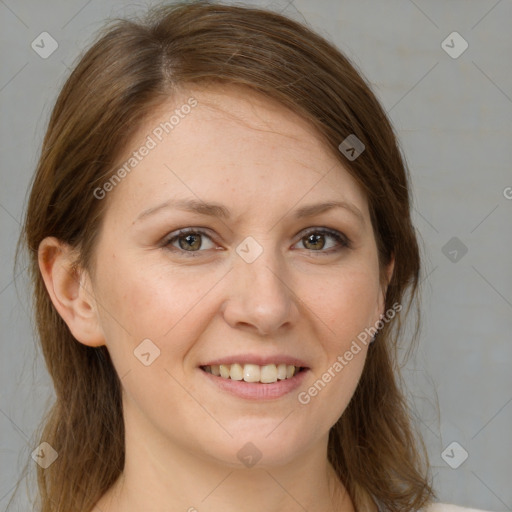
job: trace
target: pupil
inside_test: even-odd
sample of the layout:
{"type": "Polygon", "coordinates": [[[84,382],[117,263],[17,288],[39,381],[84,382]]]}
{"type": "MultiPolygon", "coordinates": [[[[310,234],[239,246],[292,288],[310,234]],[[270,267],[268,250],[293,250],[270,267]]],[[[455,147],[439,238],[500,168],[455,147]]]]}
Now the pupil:
{"type": "Polygon", "coordinates": [[[185,244],[180,244],[184,250],[185,249],[190,248],[197,249],[198,244],[196,243],[194,247],[194,238],[196,242],[200,238],[196,235],[190,234],[189,235],[185,235],[181,240],[185,239],[186,241],[186,247],[182,246],[185,244]]]}
{"type": "MultiPolygon", "coordinates": [[[[317,234],[313,234],[308,237],[308,243],[314,244],[312,245],[318,244],[319,240],[323,237],[323,235],[317,234]]],[[[321,243],[319,247],[318,245],[316,246],[323,249],[324,243],[321,243]]]]}

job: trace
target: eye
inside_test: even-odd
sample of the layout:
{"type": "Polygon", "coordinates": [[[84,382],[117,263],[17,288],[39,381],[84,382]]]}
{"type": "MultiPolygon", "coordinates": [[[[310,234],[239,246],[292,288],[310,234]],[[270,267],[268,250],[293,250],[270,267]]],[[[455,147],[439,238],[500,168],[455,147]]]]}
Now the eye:
{"type": "MultiPolygon", "coordinates": [[[[209,249],[214,249],[216,246],[209,235],[203,229],[194,228],[180,229],[177,233],[171,235],[163,242],[162,246],[173,252],[184,254],[187,253],[186,256],[198,256],[200,252],[209,249]],[[204,248],[204,239],[210,241],[204,248]]],[[[318,228],[307,231],[298,243],[302,243],[305,249],[312,252],[328,255],[350,247],[350,240],[342,233],[337,231],[324,228],[318,228]],[[325,241],[331,238],[331,244],[325,241]]]]}
{"type": "MultiPolygon", "coordinates": [[[[163,245],[170,250],[178,252],[186,252],[190,253],[201,252],[200,248],[207,249],[211,249],[215,247],[215,245],[207,233],[199,229],[184,229],[166,239],[163,245]],[[205,248],[203,243],[204,237],[210,241],[210,246],[205,248]]],[[[190,256],[195,256],[195,254],[190,254],[190,256]]]]}
{"type": "Polygon", "coordinates": [[[310,230],[302,237],[299,243],[302,243],[307,250],[328,254],[339,251],[341,249],[350,247],[350,242],[347,237],[340,232],[323,228],[310,230]],[[326,239],[330,239],[336,242],[327,247],[328,250],[322,250],[326,248],[326,239]]]}

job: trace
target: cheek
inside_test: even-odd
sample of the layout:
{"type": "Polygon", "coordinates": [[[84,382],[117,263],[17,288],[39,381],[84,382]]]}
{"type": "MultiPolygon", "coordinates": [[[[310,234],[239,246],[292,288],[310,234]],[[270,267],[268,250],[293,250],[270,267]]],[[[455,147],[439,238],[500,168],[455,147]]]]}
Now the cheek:
{"type": "Polygon", "coordinates": [[[106,336],[106,343],[124,392],[131,404],[137,406],[129,408],[130,414],[136,414],[140,409],[146,417],[160,418],[163,427],[170,425],[177,431],[186,431],[185,424],[192,432],[194,422],[200,425],[203,420],[201,409],[197,408],[183,387],[184,378],[183,367],[187,361],[187,354],[200,334],[204,322],[209,318],[211,311],[204,308],[208,300],[202,300],[219,278],[211,273],[201,278],[193,276],[193,271],[185,272],[178,270],[171,271],[168,265],[162,264],[149,265],[139,261],[132,261],[116,256],[116,267],[97,275],[101,278],[102,325],[106,336]],[[162,411],[174,410],[173,417],[167,417],[162,411]]]}
{"type": "Polygon", "coordinates": [[[345,272],[341,271],[337,274],[325,279],[318,286],[312,287],[310,282],[303,282],[303,298],[329,333],[329,338],[338,349],[354,338],[362,331],[373,324],[378,311],[380,291],[378,277],[378,273],[370,269],[350,269],[345,272]]]}
{"type": "Polygon", "coordinates": [[[206,297],[217,281],[222,278],[222,273],[211,272],[198,275],[197,268],[172,268],[166,261],[153,264],[149,264],[141,259],[131,260],[117,255],[115,259],[116,264],[110,267],[104,266],[102,272],[98,271],[100,314],[108,348],[120,362],[122,358],[128,363],[132,363],[133,351],[145,338],[151,340],[161,351],[160,363],[167,359],[176,359],[176,355],[185,353],[189,349],[190,341],[201,328],[201,320],[206,321],[213,313],[205,309],[206,297]]]}
{"type": "Polygon", "coordinates": [[[348,342],[343,340],[338,343],[337,348],[331,351],[326,363],[310,377],[307,383],[298,393],[297,400],[300,413],[311,429],[319,435],[325,434],[341,417],[348,405],[355,391],[363,370],[368,349],[364,344],[348,342]]]}
{"type": "Polygon", "coordinates": [[[308,421],[320,431],[335,424],[347,406],[357,386],[363,370],[371,337],[365,330],[373,325],[378,307],[379,288],[378,273],[368,268],[339,273],[337,278],[324,281],[322,286],[316,287],[314,293],[309,293],[308,301],[317,327],[316,336],[323,349],[324,357],[311,376],[307,384],[301,391],[298,400],[308,417],[308,421]]]}

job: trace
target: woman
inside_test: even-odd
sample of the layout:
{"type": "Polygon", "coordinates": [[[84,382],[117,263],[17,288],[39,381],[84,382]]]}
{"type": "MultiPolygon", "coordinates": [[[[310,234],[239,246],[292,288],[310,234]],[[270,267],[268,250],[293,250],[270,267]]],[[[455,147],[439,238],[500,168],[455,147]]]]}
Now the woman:
{"type": "Polygon", "coordinates": [[[143,23],[121,21],[108,28],[81,60],[61,91],[49,124],[26,215],[23,239],[30,251],[39,335],[57,398],[42,435],[46,463],[38,465],[40,511],[75,511],[254,510],[383,511],[452,510],[434,502],[424,448],[414,433],[396,373],[396,346],[404,319],[417,293],[420,259],[410,212],[407,172],[387,117],[362,77],[336,48],[303,26],[271,12],[195,1],[154,10],[143,23]]]}

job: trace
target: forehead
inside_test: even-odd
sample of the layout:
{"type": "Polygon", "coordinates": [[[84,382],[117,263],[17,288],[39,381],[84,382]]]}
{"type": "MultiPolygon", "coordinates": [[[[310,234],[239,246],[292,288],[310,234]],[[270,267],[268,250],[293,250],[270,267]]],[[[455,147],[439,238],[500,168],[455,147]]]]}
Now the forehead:
{"type": "Polygon", "coordinates": [[[131,168],[125,164],[131,159],[134,164],[112,195],[123,195],[122,206],[137,208],[184,195],[212,201],[225,199],[245,201],[266,199],[264,203],[287,196],[295,204],[303,198],[316,199],[326,195],[342,195],[338,199],[351,200],[364,209],[366,205],[365,194],[354,179],[343,166],[339,157],[328,148],[312,124],[276,101],[241,86],[191,88],[179,92],[153,112],[145,121],[119,161],[117,167],[131,168]],[[145,146],[151,147],[142,158],[132,154],[145,146]]]}
{"type": "MultiPolygon", "coordinates": [[[[152,116],[141,127],[141,132],[146,133],[164,128],[163,141],[158,141],[172,145],[206,142],[213,143],[207,148],[211,151],[218,147],[220,152],[232,139],[240,143],[271,144],[271,148],[260,146],[262,156],[270,151],[291,151],[300,149],[312,152],[318,158],[318,153],[325,153],[334,161],[331,151],[321,140],[321,135],[310,122],[277,101],[245,86],[237,85],[213,86],[182,90],[153,112],[152,116]],[[174,124],[169,131],[165,131],[166,121],[172,119],[174,124]],[[189,139],[190,130],[194,131],[195,138],[189,139]],[[192,103],[196,105],[190,109],[185,106],[192,103]],[[187,112],[184,116],[180,111],[187,112]],[[180,114],[178,118],[173,113],[180,114]]],[[[229,146],[229,151],[225,151],[226,155],[236,153],[239,146],[229,146]]]]}

